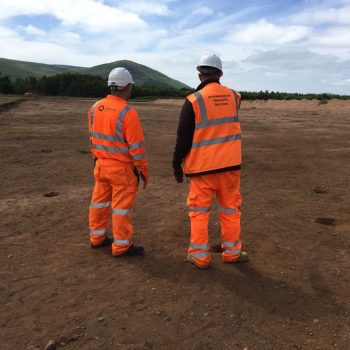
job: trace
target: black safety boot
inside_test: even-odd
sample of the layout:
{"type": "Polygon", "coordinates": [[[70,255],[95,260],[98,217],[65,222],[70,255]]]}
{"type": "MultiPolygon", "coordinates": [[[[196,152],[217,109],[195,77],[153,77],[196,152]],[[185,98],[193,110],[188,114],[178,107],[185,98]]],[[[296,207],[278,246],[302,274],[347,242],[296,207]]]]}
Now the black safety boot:
{"type": "Polygon", "coordinates": [[[144,255],[144,248],[143,246],[131,245],[128,249],[128,250],[122,253],[117,255],[112,255],[115,257],[135,256],[140,256],[144,255]]]}
{"type": "Polygon", "coordinates": [[[91,248],[96,249],[102,247],[109,246],[113,243],[113,239],[108,237],[105,237],[104,241],[103,241],[100,243],[96,245],[93,245],[91,242],[91,248]]]}
{"type": "Polygon", "coordinates": [[[237,259],[233,261],[222,261],[225,263],[245,263],[249,262],[250,258],[249,260],[249,255],[246,251],[242,251],[239,256],[238,259],[237,259]]]}

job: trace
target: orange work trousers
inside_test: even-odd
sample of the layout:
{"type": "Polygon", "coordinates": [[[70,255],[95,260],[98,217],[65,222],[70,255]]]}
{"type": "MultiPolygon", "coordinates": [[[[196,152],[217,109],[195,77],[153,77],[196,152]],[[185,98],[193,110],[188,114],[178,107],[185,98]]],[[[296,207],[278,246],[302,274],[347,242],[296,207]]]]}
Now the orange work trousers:
{"type": "Polygon", "coordinates": [[[107,159],[98,159],[95,165],[94,172],[95,183],[90,206],[89,217],[90,241],[92,245],[96,245],[100,243],[105,239],[110,219],[110,215],[112,211],[113,236],[112,251],[112,255],[118,255],[126,251],[132,243],[132,238],[133,230],[131,222],[132,213],[138,185],[138,180],[134,172],[134,168],[133,164],[107,159]]]}
{"type": "Polygon", "coordinates": [[[209,215],[213,197],[215,193],[216,195],[221,227],[222,243],[222,258],[224,262],[231,262],[237,260],[240,256],[242,245],[240,239],[240,208],[242,200],[240,192],[240,171],[226,171],[226,172],[196,176],[190,177],[190,188],[187,202],[189,215],[191,223],[191,229],[190,246],[188,252],[198,265],[206,268],[210,263],[208,228],[209,215]]]}

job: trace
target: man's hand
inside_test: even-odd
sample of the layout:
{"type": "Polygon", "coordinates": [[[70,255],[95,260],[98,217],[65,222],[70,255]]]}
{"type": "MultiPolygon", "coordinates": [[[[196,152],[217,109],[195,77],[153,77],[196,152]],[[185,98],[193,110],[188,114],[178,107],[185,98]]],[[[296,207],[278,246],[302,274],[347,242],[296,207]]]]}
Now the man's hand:
{"type": "Polygon", "coordinates": [[[178,183],[182,183],[183,181],[183,172],[181,168],[175,169],[174,167],[173,172],[174,176],[176,180],[178,183]]]}
{"type": "Polygon", "coordinates": [[[143,181],[143,189],[144,189],[148,186],[149,180],[148,168],[142,168],[144,169],[139,169],[140,176],[142,181],[143,181]]]}

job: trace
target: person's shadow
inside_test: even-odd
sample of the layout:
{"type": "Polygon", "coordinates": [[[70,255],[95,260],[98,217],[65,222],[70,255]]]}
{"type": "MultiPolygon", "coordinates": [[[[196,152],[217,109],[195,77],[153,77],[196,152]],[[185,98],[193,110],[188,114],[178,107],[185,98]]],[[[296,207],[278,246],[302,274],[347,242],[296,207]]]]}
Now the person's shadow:
{"type": "Polygon", "coordinates": [[[335,296],[325,286],[322,282],[320,274],[313,274],[313,277],[310,276],[310,290],[309,292],[300,288],[297,282],[274,279],[261,273],[257,270],[252,262],[241,264],[225,265],[224,269],[219,267],[217,261],[207,270],[199,270],[192,265],[187,263],[183,259],[178,256],[169,256],[161,255],[157,252],[150,251],[145,257],[131,257],[118,260],[122,264],[136,264],[142,273],[150,277],[165,280],[174,284],[189,285],[194,284],[203,286],[208,284],[213,285],[219,284],[222,286],[239,300],[253,304],[271,314],[302,321],[308,319],[313,316],[322,317],[334,313],[334,308],[335,296]],[[319,281],[312,281],[312,278],[317,278],[319,281]],[[320,284],[324,286],[319,288],[320,284]]]}

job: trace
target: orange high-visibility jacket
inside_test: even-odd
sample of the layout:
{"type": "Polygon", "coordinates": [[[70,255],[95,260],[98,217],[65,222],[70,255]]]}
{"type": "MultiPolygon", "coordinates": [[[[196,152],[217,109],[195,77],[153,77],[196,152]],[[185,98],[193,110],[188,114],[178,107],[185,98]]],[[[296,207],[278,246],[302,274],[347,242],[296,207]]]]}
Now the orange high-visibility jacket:
{"type": "Polygon", "coordinates": [[[241,164],[241,130],[238,115],[238,111],[240,104],[240,94],[233,90],[214,82],[207,85],[202,89],[188,96],[187,99],[191,102],[195,116],[195,128],[191,150],[184,159],[184,170],[185,174],[192,174],[226,168],[241,164]]]}
{"type": "Polygon", "coordinates": [[[89,131],[91,146],[91,152],[95,158],[116,160],[129,163],[133,163],[138,169],[147,166],[145,151],[144,137],[140,121],[136,110],[130,107],[125,100],[116,96],[108,95],[107,97],[95,103],[90,109],[88,113],[89,131]]]}

